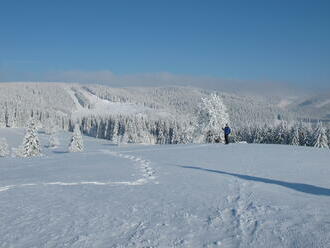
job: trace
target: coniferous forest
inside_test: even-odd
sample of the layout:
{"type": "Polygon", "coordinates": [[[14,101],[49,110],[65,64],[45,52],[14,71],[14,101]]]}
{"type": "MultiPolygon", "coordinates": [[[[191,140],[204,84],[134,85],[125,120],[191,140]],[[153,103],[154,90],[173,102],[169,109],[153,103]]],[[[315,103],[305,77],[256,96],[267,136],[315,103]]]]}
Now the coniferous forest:
{"type": "Polygon", "coordinates": [[[232,129],[231,142],[240,142],[270,144],[284,144],[321,147],[329,147],[330,137],[330,130],[326,123],[316,119],[308,120],[296,112],[281,108],[268,99],[219,92],[215,93],[194,88],[176,87],[150,88],[130,88],[118,89],[95,85],[90,86],[73,84],[25,83],[23,84],[1,84],[1,94],[0,127],[26,127],[30,119],[37,120],[40,126],[46,130],[56,128],[72,131],[77,124],[82,133],[89,136],[109,140],[115,143],[175,144],[200,143],[212,143],[223,142],[223,133],[222,129],[227,122],[232,129]]]}

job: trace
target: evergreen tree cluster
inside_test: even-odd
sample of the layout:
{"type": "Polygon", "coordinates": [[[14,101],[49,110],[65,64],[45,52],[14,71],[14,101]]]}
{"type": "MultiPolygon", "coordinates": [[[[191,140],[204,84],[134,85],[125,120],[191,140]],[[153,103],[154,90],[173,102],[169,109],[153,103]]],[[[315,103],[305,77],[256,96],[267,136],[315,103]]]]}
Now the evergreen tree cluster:
{"type": "Polygon", "coordinates": [[[69,114],[74,110],[74,103],[71,97],[67,93],[63,86],[61,88],[60,84],[49,84],[27,83],[0,83],[0,128],[7,127],[25,127],[31,118],[38,120],[38,122],[44,123],[47,119],[51,119],[56,125],[62,129],[68,129],[69,114]]]}
{"type": "Polygon", "coordinates": [[[232,128],[233,133],[231,137],[233,141],[245,141],[249,143],[285,144],[323,147],[329,146],[330,130],[320,124],[316,125],[306,123],[290,124],[299,118],[279,108],[269,100],[258,98],[225,93],[211,95],[209,91],[186,87],[114,88],[96,85],[60,84],[18,83],[14,84],[1,84],[0,111],[0,127],[25,127],[31,118],[42,124],[45,128],[45,133],[50,134],[49,147],[58,147],[58,139],[53,129],[59,129],[73,131],[75,122],[83,134],[98,138],[107,139],[115,143],[132,143],[165,144],[219,142],[223,142],[223,127],[227,122],[232,128]],[[128,103],[138,110],[131,112],[125,109],[121,112],[101,113],[93,112],[94,104],[88,94],[100,99],[114,103],[128,103]]]}
{"type": "Polygon", "coordinates": [[[323,148],[329,148],[330,144],[330,129],[325,128],[320,121],[315,125],[308,123],[301,122],[288,125],[288,122],[283,121],[278,124],[270,126],[266,125],[262,126],[249,126],[241,128],[234,130],[233,137],[234,141],[238,142],[241,141],[245,141],[248,143],[273,144],[285,144],[290,145],[311,146],[323,148]]]}
{"type": "MultiPolygon", "coordinates": [[[[110,115],[106,117],[94,116],[84,117],[77,121],[83,134],[97,138],[106,139],[118,144],[121,143],[134,143],[157,144],[164,144],[193,143],[193,123],[189,122],[184,122],[168,119],[151,119],[141,115],[130,116],[122,115],[110,115]]],[[[69,131],[73,131],[74,127],[73,122],[69,122],[69,131]]]]}

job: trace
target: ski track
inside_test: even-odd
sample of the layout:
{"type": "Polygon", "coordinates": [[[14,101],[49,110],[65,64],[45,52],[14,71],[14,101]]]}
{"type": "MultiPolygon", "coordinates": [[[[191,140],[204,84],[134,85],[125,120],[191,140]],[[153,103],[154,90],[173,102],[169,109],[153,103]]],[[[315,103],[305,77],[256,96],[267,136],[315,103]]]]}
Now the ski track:
{"type": "MultiPolygon", "coordinates": [[[[0,193],[11,189],[18,188],[36,186],[47,186],[52,185],[69,186],[88,185],[111,186],[121,185],[134,186],[143,185],[151,181],[156,179],[155,175],[155,171],[150,165],[150,161],[146,160],[142,158],[129,155],[125,155],[121,153],[107,150],[101,150],[101,152],[107,154],[118,157],[130,160],[139,167],[143,178],[138,179],[134,181],[107,181],[103,182],[97,181],[92,181],[70,182],[64,182],[56,181],[58,182],[36,183],[21,184],[13,185],[0,186],[0,193]]],[[[158,181],[154,181],[155,184],[158,184],[158,181]]]]}

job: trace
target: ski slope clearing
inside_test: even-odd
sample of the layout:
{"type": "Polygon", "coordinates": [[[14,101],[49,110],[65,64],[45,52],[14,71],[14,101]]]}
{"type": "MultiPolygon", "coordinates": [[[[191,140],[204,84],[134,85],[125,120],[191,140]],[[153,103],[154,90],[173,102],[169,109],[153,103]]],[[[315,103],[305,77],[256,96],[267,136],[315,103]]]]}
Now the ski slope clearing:
{"type": "MultiPolygon", "coordinates": [[[[16,158],[0,158],[0,247],[180,247],[330,247],[330,150],[324,149],[278,145],[266,145],[232,144],[228,146],[220,144],[188,145],[163,145],[157,146],[135,145],[115,146],[104,140],[84,137],[85,151],[80,153],[66,153],[70,134],[64,132],[60,134],[61,147],[54,149],[43,148],[44,156],[30,159],[16,158]]],[[[18,147],[25,132],[21,129],[0,129],[0,137],[6,137],[11,146],[18,147]]],[[[47,143],[48,135],[39,134],[43,145],[47,143]]]]}
{"type": "Polygon", "coordinates": [[[110,113],[114,115],[119,114],[125,115],[138,114],[145,115],[149,114],[153,114],[159,116],[168,116],[171,114],[159,111],[157,112],[153,109],[141,105],[131,103],[119,102],[113,102],[103,99],[102,99],[97,96],[92,94],[84,89],[80,87],[73,87],[67,86],[63,88],[65,88],[67,92],[70,96],[75,104],[76,110],[72,112],[72,118],[75,119],[81,118],[85,116],[94,115],[105,116],[110,113]]]}

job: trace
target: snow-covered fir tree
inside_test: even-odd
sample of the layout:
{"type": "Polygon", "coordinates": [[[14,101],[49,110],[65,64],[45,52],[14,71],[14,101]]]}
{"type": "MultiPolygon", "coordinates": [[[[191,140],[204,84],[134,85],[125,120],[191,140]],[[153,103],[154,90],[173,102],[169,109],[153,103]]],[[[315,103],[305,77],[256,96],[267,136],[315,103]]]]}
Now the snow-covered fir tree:
{"type": "Polygon", "coordinates": [[[328,139],[326,133],[326,129],[323,127],[321,122],[319,122],[315,131],[314,140],[314,147],[323,148],[329,148],[328,143],[328,139]]]}
{"type": "Polygon", "coordinates": [[[76,124],[74,128],[73,134],[70,141],[69,147],[69,151],[72,152],[78,152],[83,151],[84,148],[82,135],[78,124],[76,124]]]}
{"type": "Polygon", "coordinates": [[[9,150],[7,140],[4,138],[0,138],[0,157],[4,157],[9,155],[9,150]]]}
{"type": "Polygon", "coordinates": [[[313,146],[314,144],[314,132],[311,123],[301,123],[300,128],[300,136],[299,138],[301,147],[302,146],[313,146]]]}
{"type": "Polygon", "coordinates": [[[224,128],[227,123],[229,123],[229,117],[226,106],[225,106],[220,97],[217,94],[213,93],[209,96],[211,97],[201,99],[201,103],[198,110],[197,122],[196,133],[197,138],[197,142],[212,142],[210,143],[219,142],[224,142],[224,136],[222,128],[224,128]]]}
{"type": "Polygon", "coordinates": [[[290,133],[290,138],[289,136],[290,141],[289,144],[292,145],[298,145],[296,146],[300,145],[299,136],[299,127],[296,125],[295,125],[291,128],[290,133]]]}
{"type": "Polygon", "coordinates": [[[22,146],[20,148],[20,152],[19,156],[26,157],[32,157],[39,156],[41,155],[41,151],[40,142],[38,136],[37,128],[38,126],[37,121],[33,119],[31,119],[28,124],[25,135],[24,137],[22,146]]]}
{"type": "Polygon", "coordinates": [[[288,125],[286,121],[281,121],[279,125],[278,125],[276,129],[274,129],[274,138],[275,144],[286,144],[290,143],[288,141],[288,125]]]}

